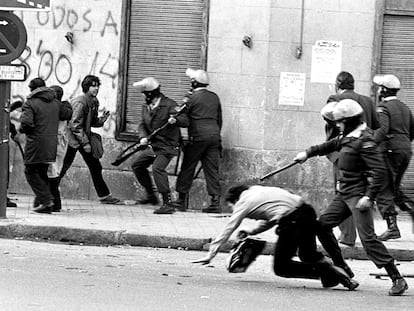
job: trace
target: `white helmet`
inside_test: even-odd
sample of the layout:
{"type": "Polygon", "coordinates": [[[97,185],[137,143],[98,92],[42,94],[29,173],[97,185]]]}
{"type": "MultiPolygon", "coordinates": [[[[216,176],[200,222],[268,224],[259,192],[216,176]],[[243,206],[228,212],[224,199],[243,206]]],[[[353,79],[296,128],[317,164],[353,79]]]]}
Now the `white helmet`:
{"type": "Polygon", "coordinates": [[[189,68],[188,68],[185,73],[191,79],[193,79],[199,83],[208,85],[209,83],[209,79],[208,75],[206,71],[200,69],[196,70],[189,68]]]}
{"type": "Polygon", "coordinates": [[[401,88],[401,84],[399,80],[395,75],[389,74],[379,74],[374,76],[373,81],[376,84],[380,86],[382,86],[389,89],[399,89],[401,88]]]}
{"type": "Polygon", "coordinates": [[[320,113],[324,119],[326,119],[330,121],[334,121],[333,111],[335,106],[339,103],[335,101],[327,103],[321,110],[320,113]]]}
{"type": "Polygon", "coordinates": [[[344,119],[353,117],[359,115],[363,113],[363,110],[359,103],[354,100],[350,99],[343,99],[337,103],[333,109],[333,115],[334,121],[340,121],[344,119]]]}
{"type": "Polygon", "coordinates": [[[145,78],[140,81],[133,83],[133,86],[139,88],[139,91],[142,92],[148,92],[152,91],[156,89],[160,86],[159,82],[154,78],[152,77],[148,77],[146,78],[145,78]]]}

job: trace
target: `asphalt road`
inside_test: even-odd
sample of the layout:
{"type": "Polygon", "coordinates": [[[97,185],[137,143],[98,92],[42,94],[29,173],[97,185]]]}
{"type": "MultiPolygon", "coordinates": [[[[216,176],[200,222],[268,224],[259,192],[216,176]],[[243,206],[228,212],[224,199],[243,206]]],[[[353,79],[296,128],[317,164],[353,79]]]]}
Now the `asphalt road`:
{"type": "MultiPolygon", "coordinates": [[[[190,261],[203,257],[206,253],[181,250],[124,247],[99,247],[58,244],[2,239],[0,243],[0,310],[172,310],[305,310],[310,311],[336,310],[382,310],[393,311],[414,310],[414,278],[407,278],[412,287],[404,297],[390,297],[386,295],[391,283],[388,278],[377,279],[368,273],[385,271],[377,270],[370,261],[349,261],[361,284],[357,291],[351,293],[340,286],[330,289],[323,289],[318,281],[312,280],[286,279],[275,276],[271,270],[272,256],[262,256],[243,274],[231,274],[226,272],[225,265],[226,254],[219,254],[209,266],[201,266],[190,261]]],[[[402,262],[399,267],[403,273],[414,274],[414,262],[402,262]]]]}

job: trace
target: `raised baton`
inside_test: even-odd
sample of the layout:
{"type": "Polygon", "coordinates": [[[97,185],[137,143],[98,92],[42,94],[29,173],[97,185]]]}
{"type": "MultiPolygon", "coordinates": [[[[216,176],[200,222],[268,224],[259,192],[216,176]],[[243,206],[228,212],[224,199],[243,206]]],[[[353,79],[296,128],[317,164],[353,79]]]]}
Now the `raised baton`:
{"type": "Polygon", "coordinates": [[[295,161],[283,167],[276,170],[272,171],[265,175],[260,178],[260,181],[262,181],[267,178],[279,173],[295,165],[301,163],[297,161],[295,161]]]}

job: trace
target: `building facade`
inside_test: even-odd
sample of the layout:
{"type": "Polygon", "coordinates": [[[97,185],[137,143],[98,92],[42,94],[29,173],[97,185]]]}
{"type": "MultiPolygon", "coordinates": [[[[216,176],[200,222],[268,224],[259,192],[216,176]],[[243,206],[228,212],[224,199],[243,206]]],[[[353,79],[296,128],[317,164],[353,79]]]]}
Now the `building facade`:
{"type": "MultiPolygon", "coordinates": [[[[161,82],[163,93],[179,102],[190,85],[184,73],[187,67],[206,69],[210,75],[210,88],[221,97],[224,120],[222,135],[224,148],[221,170],[222,189],[235,182],[254,181],[266,173],[289,163],[297,152],[324,140],[324,123],[319,112],[334,91],[334,76],[341,70],[351,71],[356,81],[356,91],[366,95],[373,95],[371,79],[374,73],[393,73],[400,77],[402,84],[401,98],[414,110],[414,76],[411,69],[414,64],[414,43],[412,32],[414,25],[414,6],[411,1],[383,0],[348,1],[344,0],[131,0],[116,1],[101,0],[53,0],[50,12],[16,12],[22,19],[28,31],[27,49],[15,63],[24,63],[29,69],[28,80],[41,75],[49,85],[58,84],[65,89],[64,99],[71,98],[81,92],[80,83],[85,74],[95,74],[101,78],[102,84],[98,97],[103,108],[111,111],[111,118],[99,132],[104,138],[105,155],[103,159],[104,175],[114,195],[123,199],[136,199],[141,191],[129,167],[130,160],[116,168],[110,164],[123,149],[137,140],[136,132],[143,102],[142,96],[132,87],[133,83],[147,76],[153,76],[161,82]]],[[[284,186],[299,192],[316,205],[324,206],[331,196],[333,188],[330,163],[324,158],[316,158],[291,168],[265,181],[265,184],[284,186]]],[[[78,157],[62,183],[62,196],[95,199],[96,195],[83,161],[78,157]]],[[[9,191],[19,193],[31,193],[25,182],[21,158],[17,152],[11,152],[12,171],[9,191]]],[[[191,194],[191,207],[198,209],[208,204],[202,172],[196,179],[191,194]]],[[[12,101],[25,98],[28,93],[27,83],[12,82],[12,101]]],[[[405,180],[405,188],[414,190],[414,170],[410,167],[405,180]]],[[[173,187],[178,166],[175,159],[169,169],[173,187]]]]}

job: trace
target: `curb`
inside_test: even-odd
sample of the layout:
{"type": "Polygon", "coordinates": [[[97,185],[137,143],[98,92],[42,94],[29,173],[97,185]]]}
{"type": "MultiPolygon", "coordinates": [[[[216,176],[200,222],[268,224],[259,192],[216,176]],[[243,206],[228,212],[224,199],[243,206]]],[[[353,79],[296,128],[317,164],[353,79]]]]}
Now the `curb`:
{"type": "MultiPolygon", "coordinates": [[[[86,245],[104,246],[113,245],[126,245],[143,247],[164,248],[169,248],[202,251],[207,251],[211,239],[191,238],[176,236],[161,236],[130,233],[124,230],[115,231],[49,226],[39,226],[10,223],[12,224],[0,224],[0,238],[34,240],[41,240],[86,245]]],[[[340,246],[345,259],[367,260],[368,258],[362,247],[358,245],[354,247],[340,246]]],[[[387,247],[390,253],[397,261],[414,261],[414,250],[398,249],[387,247]]],[[[275,242],[268,242],[262,253],[264,255],[269,255],[273,254],[275,242]]],[[[229,252],[233,243],[231,240],[221,248],[220,252],[229,252]]],[[[323,251],[320,245],[318,250],[323,251]]]]}

